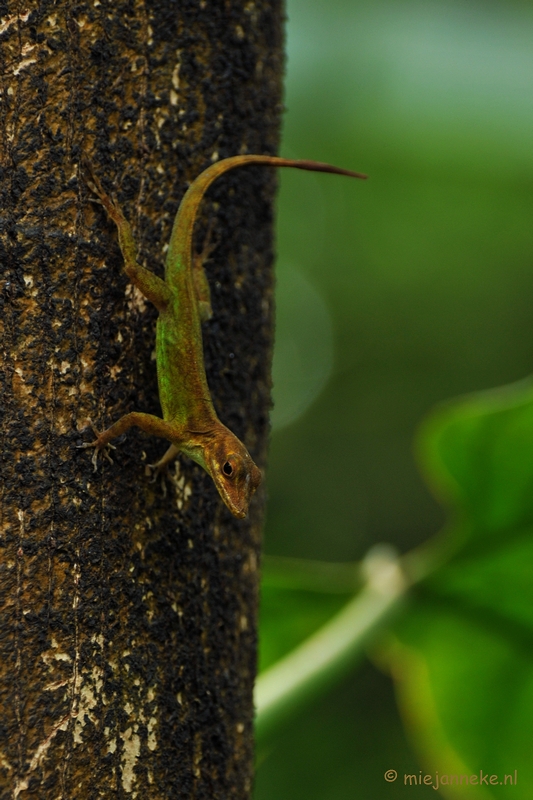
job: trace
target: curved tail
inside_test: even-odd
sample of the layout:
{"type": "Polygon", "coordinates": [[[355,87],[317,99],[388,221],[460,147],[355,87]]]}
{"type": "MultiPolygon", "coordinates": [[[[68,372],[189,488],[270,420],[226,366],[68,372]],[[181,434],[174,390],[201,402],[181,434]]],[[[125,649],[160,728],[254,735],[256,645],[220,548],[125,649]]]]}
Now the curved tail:
{"type": "Polygon", "coordinates": [[[252,164],[260,164],[273,167],[291,167],[299,169],[332,173],[362,179],[368,178],[365,174],[344,169],[325,163],[308,160],[296,160],[264,155],[242,155],[227,158],[215,163],[203,171],[190,186],[183,198],[177,213],[172,230],[167,259],[167,264],[173,264],[178,260],[183,264],[191,261],[192,236],[198,208],[208,187],[222,174],[236,167],[252,164]]]}

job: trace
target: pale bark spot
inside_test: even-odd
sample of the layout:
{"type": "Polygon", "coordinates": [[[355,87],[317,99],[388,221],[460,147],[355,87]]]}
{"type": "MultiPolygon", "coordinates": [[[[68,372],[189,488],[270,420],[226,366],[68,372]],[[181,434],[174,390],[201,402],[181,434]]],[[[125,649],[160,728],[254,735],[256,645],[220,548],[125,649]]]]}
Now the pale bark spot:
{"type": "Polygon", "coordinates": [[[133,784],[135,777],[134,771],[137,759],[140,753],[140,739],[136,732],[139,726],[135,725],[126,730],[121,736],[123,742],[122,759],[121,757],[122,767],[122,784],[124,791],[131,793],[133,784]]]}
{"type": "MultiPolygon", "coordinates": [[[[157,744],[157,738],[156,734],[155,729],[157,725],[157,718],[154,716],[149,720],[147,727],[148,733],[148,741],[147,739],[148,748],[152,751],[156,750],[157,744]]],[[[157,706],[154,710],[154,714],[157,712],[157,706]]]]}

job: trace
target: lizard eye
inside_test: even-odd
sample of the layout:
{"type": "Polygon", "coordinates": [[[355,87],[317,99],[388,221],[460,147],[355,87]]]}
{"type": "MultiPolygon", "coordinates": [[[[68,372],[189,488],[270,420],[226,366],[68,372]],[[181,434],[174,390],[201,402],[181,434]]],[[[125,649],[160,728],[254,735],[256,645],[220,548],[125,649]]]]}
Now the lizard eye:
{"type": "Polygon", "coordinates": [[[233,474],[233,468],[229,461],[228,462],[227,460],[223,466],[223,471],[225,475],[230,476],[233,474]]]}

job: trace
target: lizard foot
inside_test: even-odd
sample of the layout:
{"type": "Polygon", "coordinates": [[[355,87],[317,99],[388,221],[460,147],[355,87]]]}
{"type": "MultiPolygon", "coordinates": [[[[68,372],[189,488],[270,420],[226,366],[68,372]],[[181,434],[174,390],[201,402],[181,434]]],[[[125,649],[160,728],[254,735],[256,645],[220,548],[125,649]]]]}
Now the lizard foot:
{"type": "Polygon", "coordinates": [[[162,487],[164,496],[167,494],[167,490],[165,477],[175,483],[175,479],[168,470],[168,466],[178,453],[178,449],[175,445],[171,445],[161,459],[157,463],[146,465],[145,470],[145,474],[148,476],[152,476],[152,484],[156,481],[158,476],[161,476],[162,487]]]}
{"type": "Polygon", "coordinates": [[[93,432],[97,438],[94,442],[86,443],[77,446],[77,449],[87,449],[93,447],[94,451],[92,461],[95,473],[97,470],[97,463],[98,453],[101,452],[104,457],[113,465],[113,461],[108,452],[108,449],[116,449],[116,447],[108,442],[109,443],[101,443],[101,439],[102,433],[97,430],[91,420],[89,418],[87,421],[93,432]]]}
{"type": "Polygon", "coordinates": [[[171,474],[167,464],[162,464],[156,463],[154,464],[147,464],[145,467],[145,475],[151,478],[150,483],[156,483],[157,479],[160,478],[162,492],[165,499],[167,495],[167,481],[175,482],[171,474]]]}
{"type": "Polygon", "coordinates": [[[86,157],[82,159],[82,173],[86,183],[91,193],[90,200],[103,206],[111,218],[117,223],[116,217],[123,217],[113,196],[109,195],[104,189],[96,173],[92,162],[86,157]]]}

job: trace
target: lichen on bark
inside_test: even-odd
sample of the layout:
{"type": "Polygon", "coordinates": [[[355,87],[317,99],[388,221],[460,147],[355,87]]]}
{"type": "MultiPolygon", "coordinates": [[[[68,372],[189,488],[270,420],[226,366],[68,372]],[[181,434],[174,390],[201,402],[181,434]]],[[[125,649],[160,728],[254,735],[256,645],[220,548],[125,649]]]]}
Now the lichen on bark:
{"type": "MultiPolygon", "coordinates": [[[[159,414],[153,358],[155,312],[123,276],[115,231],[84,185],[80,170],[81,155],[89,156],[107,188],[116,194],[134,229],[142,263],[160,273],[173,218],[188,183],[215,159],[246,152],[274,153],[279,139],[281,47],[281,1],[133,0],[129,2],[46,0],[0,2],[0,319],[2,399],[0,421],[0,797],[44,800],[108,798],[248,798],[252,787],[252,690],[255,667],[258,564],[262,497],[254,501],[250,519],[237,522],[222,505],[209,478],[184,458],[177,461],[165,485],[150,483],[143,466],[160,456],[166,445],[134,431],[118,441],[112,465],[104,460],[94,474],[88,453],[75,447],[84,440],[87,417],[102,428],[132,409],[159,414]]],[[[217,246],[208,265],[215,317],[204,328],[204,349],[209,383],[220,418],[244,440],[256,462],[264,466],[268,425],[272,331],[272,206],[275,178],[268,170],[248,168],[223,177],[207,195],[198,226],[198,250],[210,219],[217,246]]]]}

